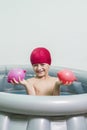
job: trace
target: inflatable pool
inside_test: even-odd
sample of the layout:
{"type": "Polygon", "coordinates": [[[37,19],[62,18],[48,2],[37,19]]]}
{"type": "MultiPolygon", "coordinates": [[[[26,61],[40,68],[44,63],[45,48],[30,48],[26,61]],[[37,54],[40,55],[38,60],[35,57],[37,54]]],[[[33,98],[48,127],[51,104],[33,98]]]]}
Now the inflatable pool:
{"type": "MultiPolygon", "coordinates": [[[[31,96],[27,95],[25,90],[23,86],[17,85],[19,86],[13,86],[12,84],[8,83],[7,82],[7,75],[9,70],[13,68],[21,68],[26,70],[27,71],[25,79],[26,78],[33,77],[34,74],[32,69],[27,65],[24,66],[21,65],[17,66],[0,66],[0,130],[48,130],[87,130],[87,71],[72,69],[79,81],[75,81],[71,86],[61,86],[61,92],[60,96],[31,96]]],[[[55,76],[59,70],[64,69],[61,67],[51,67],[49,74],[55,76]]]]}

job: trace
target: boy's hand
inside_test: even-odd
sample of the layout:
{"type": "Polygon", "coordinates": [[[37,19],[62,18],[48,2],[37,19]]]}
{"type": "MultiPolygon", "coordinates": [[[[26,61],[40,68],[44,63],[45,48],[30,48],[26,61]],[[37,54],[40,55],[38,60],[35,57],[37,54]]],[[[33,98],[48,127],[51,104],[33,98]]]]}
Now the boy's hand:
{"type": "Polygon", "coordinates": [[[27,82],[23,79],[24,80],[21,80],[20,76],[18,82],[14,77],[11,81],[11,83],[14,85],[18,85],[19,84],[23,85],[27,82]]]}
{"type": "Polygon", "coordinates": [[[62,84],[67,85],[68,85],[68,86],[72,84],[74,82],[70,82],[66,81],[66,82],[62,84]]]}

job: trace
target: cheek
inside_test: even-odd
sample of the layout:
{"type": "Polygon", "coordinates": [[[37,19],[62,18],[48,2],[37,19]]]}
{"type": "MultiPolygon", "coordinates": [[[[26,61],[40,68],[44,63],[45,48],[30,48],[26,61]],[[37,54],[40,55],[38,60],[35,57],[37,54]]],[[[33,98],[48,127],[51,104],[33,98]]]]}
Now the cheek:
{"type": "Polygon", "coordinates": [[[48,71],[49,70],[49,66],[48,65],[45,69],[48,71]]]}

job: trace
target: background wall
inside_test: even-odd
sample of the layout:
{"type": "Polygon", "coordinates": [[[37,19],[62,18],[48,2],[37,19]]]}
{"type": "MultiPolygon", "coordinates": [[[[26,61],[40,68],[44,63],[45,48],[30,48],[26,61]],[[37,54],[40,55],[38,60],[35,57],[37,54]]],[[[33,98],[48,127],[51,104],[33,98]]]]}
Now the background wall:
{"type": "Polygon", "coordinates": [[[86,48],[87,40],[87,0],[2,0],[4,1],[0,1],[0,65],[19,64],[30,64],[29,57],[31,51],[34,47],[43,46],[48,48],[51,52],[53,58],[52,65],[58,66],[62,66],[76,68],[80,69],[87,70],[87,46],[86,48]]]}

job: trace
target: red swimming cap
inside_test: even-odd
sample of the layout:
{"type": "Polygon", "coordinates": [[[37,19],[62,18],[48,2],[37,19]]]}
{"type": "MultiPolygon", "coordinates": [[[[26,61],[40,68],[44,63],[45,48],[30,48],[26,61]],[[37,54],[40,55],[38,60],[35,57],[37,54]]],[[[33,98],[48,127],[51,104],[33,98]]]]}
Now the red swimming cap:
{"type": "Polygon", "coordinates": [[[51,57],[50,53],[46,48],[42,47],[37,47],[39,48],[35,48],[32,52],[30,56],[30,58],[31,64],[44,63],[46,63],[50,65],[51,63],[51,57]]]}

